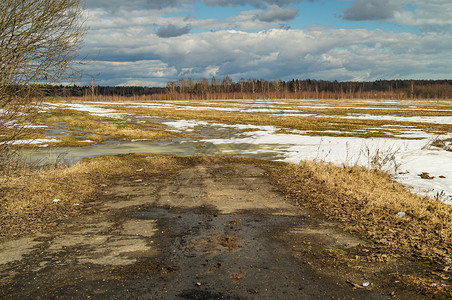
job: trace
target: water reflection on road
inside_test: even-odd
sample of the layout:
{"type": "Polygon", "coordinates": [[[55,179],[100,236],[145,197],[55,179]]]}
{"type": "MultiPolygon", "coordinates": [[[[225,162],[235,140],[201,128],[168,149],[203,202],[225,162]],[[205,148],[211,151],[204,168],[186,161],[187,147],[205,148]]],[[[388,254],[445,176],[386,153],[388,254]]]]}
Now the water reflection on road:
{"type": "Polygon", "coordinates": [[[25,151],[25,158],[30,161],[37,162],[44,165],[50,163],[59,162],[68,165],[73,164],[85,158],[106,155],[113,155],[133,153],[152,154],[172,154],[184,156],[199,154],[212,155],[222,155],[239,156],[263,159],[268,160],[280,160],[285,158],[279,150],[280,145],[259,145],[248,143],[241,143],[233,144],[229,143],[221,144],[217,144],[185,139],[176,139],[169,141],[162,142],[146,141],[137,141],[133,142],[127,141],[111,141],[106,143],[82,147],[69,147],[47,148],[25,151]]]}

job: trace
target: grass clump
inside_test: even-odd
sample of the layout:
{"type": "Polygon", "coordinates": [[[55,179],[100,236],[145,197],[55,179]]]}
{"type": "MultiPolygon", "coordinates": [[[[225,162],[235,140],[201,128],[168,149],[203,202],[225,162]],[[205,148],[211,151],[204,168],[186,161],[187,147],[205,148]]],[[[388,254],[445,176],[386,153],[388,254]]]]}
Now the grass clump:
{"type": "Polygon", "coordinates": [[[431,143],[431,147],[432,146],[443,149],[447,151],[452,152],[452,138],[443,138],[437,137],[439,138],[435,138],[431,143]]]}

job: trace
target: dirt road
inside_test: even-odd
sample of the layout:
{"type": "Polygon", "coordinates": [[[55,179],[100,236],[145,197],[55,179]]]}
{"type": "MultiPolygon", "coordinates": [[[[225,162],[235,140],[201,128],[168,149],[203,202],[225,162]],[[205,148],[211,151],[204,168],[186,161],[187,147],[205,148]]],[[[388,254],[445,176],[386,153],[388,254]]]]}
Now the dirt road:
{"type": "Polygon", "coordinates": [[[0,297],[18,299],[42,298],[111,299],[354,299],[422,298],[410,291],[400,290],[382,267],[357,266],[350,256],[366,243],[339,230],[335,224],[324,220],[317,214],[295,205],[281,195],[270,183],[266,174],[271,165],[231,164],[196,164],[168,178],[135,180],[122,179],[112,186],[103,187],[105,193],[102,198],[92,203],[87,214],[67,221],[58,231],[7,242],[0,245],[0,297]],[[368,281],[370,286],[362,287],[368,281]]]}

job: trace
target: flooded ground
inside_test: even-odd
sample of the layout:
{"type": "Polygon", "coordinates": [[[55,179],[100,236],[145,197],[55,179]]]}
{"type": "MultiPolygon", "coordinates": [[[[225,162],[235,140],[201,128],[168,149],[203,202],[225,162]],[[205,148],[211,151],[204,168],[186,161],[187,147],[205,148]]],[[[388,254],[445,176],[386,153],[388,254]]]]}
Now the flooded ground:
{"type": "Polygon", "coordinates": [[[384,170],[393,174],[397,180],[413,188],[415,192],[432,196],[452,204],[452,168],[445,168],[452,160],[451,144],[452,120],[452,104],[448,101],[426,101],[324,100],[214,100],[208,101],[109,102],[60,103],[43,103],[42,110],[45,115],[38,124],[40,130],[47,126],[43,138],[35,141],[39,150],[27,153],[29,159],[45,162],[58,160],[71,164],[83,158],[111,154],[140,153],[190,155],[200,154],[241,156],[297,163],[301,160],[318,160],[343,165],[359,164],[384,170]],[[112,131],[97,130],[92,124],[88,127],[69,118],[72,113],[97,117],[96,122],[105,127],[115,123],[112,131]],[[140,130],[152,130],[159,133],[164,132],[168,137],[152,139],[146,138],[134,138],[140,130]],[[77,137],[78,147],[63,147],[61,141],[69,136],[77,137]],[[51,123],[47,122],[63,110],[68,116],[51,123]],[[114,135],[124,127],[135,135],[114,135]],[[93,134],[103,137],[101,142],[90,140],[93,134]],[[436,140],[443,140],[444,147],[435,146],[436,140]]]}

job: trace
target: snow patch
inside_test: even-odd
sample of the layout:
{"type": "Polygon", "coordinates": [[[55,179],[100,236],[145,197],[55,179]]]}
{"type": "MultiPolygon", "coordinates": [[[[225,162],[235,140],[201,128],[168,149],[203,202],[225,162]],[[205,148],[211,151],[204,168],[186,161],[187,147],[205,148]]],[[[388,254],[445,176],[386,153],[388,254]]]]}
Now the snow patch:
{"type": "Polygon", "coordinates": [[[118,113],[117,110],[103,108],[96,105],[81,104],[61,103],[45,103],[45,105],[47,105],[51,108],[59,107],[60,108],[69,109],[79,111],[87,112],[91,114],[96,116],[113,118],[118,119],[122,119],[129,114],[123,113],[118,113]]]}

